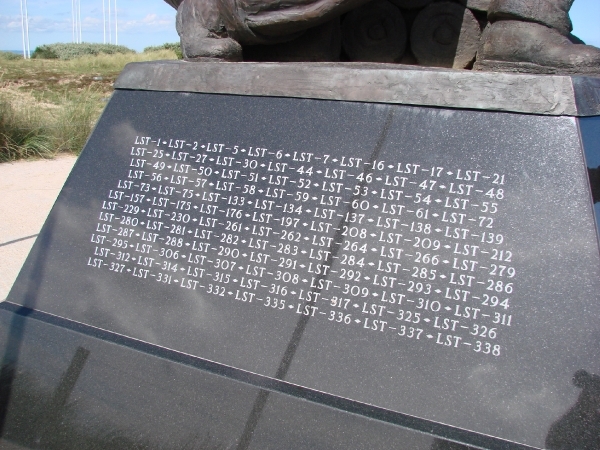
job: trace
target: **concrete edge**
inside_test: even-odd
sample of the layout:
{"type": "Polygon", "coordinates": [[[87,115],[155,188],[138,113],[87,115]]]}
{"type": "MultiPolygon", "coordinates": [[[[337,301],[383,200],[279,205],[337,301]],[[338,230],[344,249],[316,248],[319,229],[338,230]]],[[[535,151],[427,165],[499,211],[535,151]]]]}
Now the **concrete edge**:
{"type": "Polygon", "coordinates": [[[463,70],[435,69],[387,64],[355,63],[251,63],[155,61],[128,64],[115,82],[116,89],[212,93],[240,95],[289,97],[366,102],[483,110],[548,115],[587,116],[600,115],[600,78],[566,76],[479,72],[463,70]]]}

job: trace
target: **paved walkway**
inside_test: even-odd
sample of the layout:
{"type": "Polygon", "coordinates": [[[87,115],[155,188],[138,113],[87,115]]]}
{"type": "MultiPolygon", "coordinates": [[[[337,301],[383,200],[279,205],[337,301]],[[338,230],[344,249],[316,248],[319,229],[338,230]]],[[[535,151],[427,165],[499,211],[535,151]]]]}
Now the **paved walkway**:
{"type": "Polygon", "coordinates": [[[0,164],[0,301],[6,298],[42,226],[60,191],[76,159],[74,156],[60,156],[52,160],[26,161],[0,164]]]}

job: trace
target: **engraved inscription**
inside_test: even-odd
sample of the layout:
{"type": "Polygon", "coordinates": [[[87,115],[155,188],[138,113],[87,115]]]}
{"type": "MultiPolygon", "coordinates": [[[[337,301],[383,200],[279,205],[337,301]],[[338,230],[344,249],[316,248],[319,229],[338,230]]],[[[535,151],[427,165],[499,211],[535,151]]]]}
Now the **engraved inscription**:
{"type": "Polygon", "coordinates": [[[121,277],[134,277],[245,304],[249,308],[262,308],[265,314],[293,314],[309,316],[335,327],[353,327],[357,333],[381,334],[397,340],[408,340],[495,357],[504,355],[504,338],[517,321],[512,312],[518,293],[517,257],[508,237],[496,231],[503,218],[503,205],[510,192],[509,176],[479,167],[442,167],[425,165],[417,161],[385,160],[366,161],[362,158],[249,146],[241,142],[209,142],[138,135],[128,150],[129,164],[102,200],[95,229],[90,231],[90,252],[86,262],[90,270],[108,270],[121,277]]]}

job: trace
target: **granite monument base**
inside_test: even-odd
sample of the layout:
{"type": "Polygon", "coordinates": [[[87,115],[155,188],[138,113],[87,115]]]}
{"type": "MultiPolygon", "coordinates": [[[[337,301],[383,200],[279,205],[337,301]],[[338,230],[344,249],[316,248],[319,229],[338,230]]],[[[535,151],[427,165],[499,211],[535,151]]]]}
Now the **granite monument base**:
{"type": "Polygon", "coordinates": [[[587,78],[389,69],[386,65],[299,65],[156,63],[128,65],[116,84],[116,90],[63,189],[6,302],[1,304],[0,443],[28,448],[353,449],[549,449],[598,447],[600,370],[600,258],[597,227],[600,150],[600,79],[587,78]]]}

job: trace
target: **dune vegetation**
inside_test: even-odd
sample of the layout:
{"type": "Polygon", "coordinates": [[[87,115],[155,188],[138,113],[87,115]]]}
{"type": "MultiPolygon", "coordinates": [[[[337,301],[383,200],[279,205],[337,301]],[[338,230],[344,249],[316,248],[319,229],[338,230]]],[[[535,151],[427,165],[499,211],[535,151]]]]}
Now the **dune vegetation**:
{"type": "Polygon", "coordinates": [[[0,162],[26,158],[50,158],[61,152],[79,153],[111,94],[116,77],[127,63],[153,60],[178,59],[176,44],[166,44],[162,46],[149,48],[141,53],[122,48],[110,53],[98,49],[96,44],[54,44],[35,51],[32,59],[15,58],[13,53],[0,52],[0,162]],[[87,46],[84,50],[75,46],[87,46]]]}

